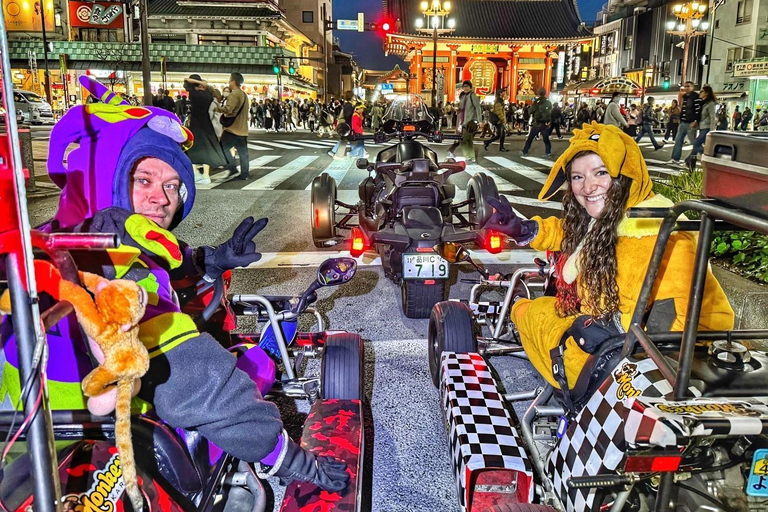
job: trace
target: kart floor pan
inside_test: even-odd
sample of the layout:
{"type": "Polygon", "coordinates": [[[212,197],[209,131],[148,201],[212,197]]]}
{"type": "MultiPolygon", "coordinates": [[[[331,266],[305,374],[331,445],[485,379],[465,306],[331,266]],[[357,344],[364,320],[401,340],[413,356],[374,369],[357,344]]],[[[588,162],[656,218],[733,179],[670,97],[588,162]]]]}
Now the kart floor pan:
{"type": "Polygon", "coordinates": [[[495,505],[518,503],[530,503],[533,498],[532,466],[523,448],[522,440],[513,426],[512,418],[505,406],[489,367],[481,355],[475,353],[461,354],[443,352],[441,363],[441,398],[449,431],[453,469],[462,512],[480,511],[495,505]]]}
{"type": "Polygon", "coordinates": [[[304,424],[301,442],[301,446],[320,456],[332,456],[347,463],[350,476],[349,486],[340,493],[330,493],[310,484],[293,482],[287,487],[280,512],[335,511],[353,512],[360,510],[360,501],[362,481],[362,463],[364,450],[362,406],[360,400],[331,400],[318,400],[314,403],[304,424]]]}

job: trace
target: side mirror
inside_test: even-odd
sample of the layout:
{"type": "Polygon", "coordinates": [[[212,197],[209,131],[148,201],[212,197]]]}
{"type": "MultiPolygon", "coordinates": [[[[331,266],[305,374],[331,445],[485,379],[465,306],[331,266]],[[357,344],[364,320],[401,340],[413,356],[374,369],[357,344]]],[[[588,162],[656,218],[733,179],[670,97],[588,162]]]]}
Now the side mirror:
{"type": "Polygon", "coordinates": [[[337,134],[341,137],[348,137],[352,131],[350,126],[349,124],[345,122],[346,123],[339,123],[336,128],[336,130],[337,134]]]}
{"type": "Polygon", "coordinates": [[[323,262],[318,269],[317,282],[320,286],[336,286],[348,282],[356,273],[357,262],[353,258],[343,257],[338,258],[331,258],[323,262]]]}
{"type": "Polygon", "coordinates": [[[459,244],[452,242],[442,242],[433,246],[433,251],[450,263],[457,263],[471,260],[469,253],[461,244],[459,244]]]}
{"type": "Polygon", "coordinates": [[[356,167],[359,169],[364,169],[368,170],[369,162],[367,158],[358,158],[356,162],[356,167]]]}

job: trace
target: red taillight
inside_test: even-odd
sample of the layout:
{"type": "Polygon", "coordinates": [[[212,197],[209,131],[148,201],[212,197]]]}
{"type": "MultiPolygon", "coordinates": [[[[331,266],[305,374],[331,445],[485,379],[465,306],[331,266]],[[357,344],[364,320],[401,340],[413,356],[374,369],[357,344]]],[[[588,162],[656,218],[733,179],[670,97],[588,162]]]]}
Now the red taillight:
{"type": "Polygon", "coordinates": [[[431,279],[429,280],[425,280],[424,283],[426,285],[433,285],[437,282],[435,280],[431,279]]]}
{"type": "Polygon", "coordinates": [[[503,248],[504,244],[504,237],[501,233],[494,231],[489,231],[486,237],[486,241],[485,245],[488,252],[495,254],[501,252],[503,248]]]}
{"type": "Polygon", "coordinates": [[[352,235],[350,253],[353,257],[359,256],[364,252],[366,248],[366,243],[364,235],[360,227],[353,227],[351,231],[351,237],[352,235]]]}
{"type": "Polygon", "coordinates": [[[319,228],[320,224],[320,214],[319,209],[314,209],[314,226],[315,228],[319,228]]]}
{"type": "Polygon", "coordinates": [[[418,247],[414,250],[416,250],[416,252],[425,253],[429,253],[433,252],[433,248],[431,247],[418,247]]]}
{"type": "Polygon", "coordinates": [[[632,455],[628,456],[623,470],[628,473],[670,472],[678,471],[681,460],[681,455],[675,454],[667,454],[663,455],[632,455]]]}

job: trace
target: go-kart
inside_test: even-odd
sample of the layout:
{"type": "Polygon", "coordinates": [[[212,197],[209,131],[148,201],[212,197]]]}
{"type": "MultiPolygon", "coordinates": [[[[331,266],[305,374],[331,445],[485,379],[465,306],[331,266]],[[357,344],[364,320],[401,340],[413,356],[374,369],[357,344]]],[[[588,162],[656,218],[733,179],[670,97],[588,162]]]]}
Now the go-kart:
{"type": "MultiPolygon", "coordinates": [[[[0,510],[51,512],[58,510],[97,512],[131,510],[114,441],[115,418],[94,416],[84,410],[51,410],[45,378],[49,358],[46,332],[73,311],[71,305],[64,300],[41,312],[37,284],[47,278],[35,272],[41,262],[56,269],[65,280],[80,282],[72,251],[99,251],[119,245],[115,234],[49,234],[30,229],[26,209],[23,173],[15,124],[11,115],[7,141],[0,137],[0,251],[12,305],[23,411],[0,411],[0,435],[11,443],[3,443],[3,460],[10,452],[13,460],[0,468],[0,510]]],[[[313,312],[310,305],[317,300],[316,289],[348,283],[357,269],[354,258],[328,259],[318,269],[317,279],[298,297],[231,296],[235,308],[269,323],[260,336],[245,337],[254,344],[238,343],[230,349],[239,356],[238,367],[252,377],[263,396],[307,397],[311,404],[300,443],[312,452],[331,455],[346,463],[351,476],[349,486],[341,493],[329,493],[312,485],[295,483],[288,485],[280,510],[290,512],[314,507],[324,510],[360,510],[363,445],[362,435],[363,349],[361,337],[344,332],[326,332],[320,318],[318,332],[297,333],[297,316],[313,312]],[[322,356],[320,377],[299,377],[300,360],[307,356],[322,356]]],[[[268,495],[253,466],[231,457],[193,431],[175,430],[150,413],[132,416],[132,433],[139,483],[146,511],[157,512],[226,510],[259,512],[267,510],[268,495]]],[[[212,296],[198,319],[201,325],[209,321],[222,305],[226,291],[225,280],[220,278],[209,290],[201,286],[200,292],[212,296]]],[[[9,73],[2,73],[6,91],[11,89],[9,73]]],[[[6,108],[13,114],[13,104],[4,98],[6,108]]],[[[53,357],[51,364],[61,364],[53,357]]]]}
{"type": "Polygon", "coordinates": [[[489,250],[501,249],[501,236],[481,232],[480,228],[493,212],[485,200],[487,196],[499,197],[494,180],[482,173],[476,173],[469,179],[466,201],[454,202],[456,186],[449,181],[450,176],[465,171],[465,163],[453,161],[439,162],[436,152],[417,140],[420,136],[430,142],[441,142],[445,137],[434,125],[420,97],[411,95],[394,101],[384,115],[382,127],[372,138],[379,143],[397,139],[398,143],[380,151],[373,163],[363,158],[357,160],[357,167],[368,171],[370,175],[359,184],[359,203],[347,204],[337,200],[337,183],[327,172],[314,179],[311,186],[311,229],[314,244],[318,247],[331,246],[349,238],[352,256],[358,256],[370,249],[378,251],[386,275],[401,287],[402,309],[408,318],[427,318],[433,305],[447,297],[450,263],[430,250],[432,246],[442,241],[488,245],[489,250]]]}
{"type": "Polygon", "coordinates": [[[669,511],[705,511],[766,510],[768,506],[768,373],[768,356],[765,351],[747,347],[749,340],[768,339],[768,330],[736,330],[724,332],[697,332],[713,229],[768,231],[768,219],[760,209],[742,210],[732,207],[734,201],[688,200],[668,210],[632,209],[629,216],[664,218],[629,331],[607,339],[587,361],[574,387],[570,389],[559,369],[564,361],[553,354],[553,373],[561,389],[548,385],[531,390],[500,391],[489,357],[504,354],[525,357],[508,313],[513,296],[547,288],[551,268],[543,261],[505,276],[490,276],[462,246],[441,244],[434,248],[444,259],[472,263],[482,274],[468,302],[440,302],[430,316],[428,340],[430,369],[440,392],[448,429],[459,502],[463,511],[669,511]],[[669,238],[674,229],[700,230],[685,331],[672,333],[658,328],[661,309],[649,302],[669,238]],[[534,400],[519,423],[509,405],[519,400],[534,400]],[[702,221],[677,221],[679,215],[687,211],[702,212],[702,221]],[[482,301],[483,294],[505,289],[502,300],[482,301]]]}

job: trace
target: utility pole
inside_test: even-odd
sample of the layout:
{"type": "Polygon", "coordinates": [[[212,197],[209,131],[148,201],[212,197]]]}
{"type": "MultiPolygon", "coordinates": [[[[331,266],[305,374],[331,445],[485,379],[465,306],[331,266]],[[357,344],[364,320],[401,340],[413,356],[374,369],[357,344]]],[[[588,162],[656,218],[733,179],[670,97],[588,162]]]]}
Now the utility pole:
{"type": "Polygon", "coordinates": [[[140,35],[142,55],[142,68],[144,96],[144,106],[152,106],[151,77],[151,73],[149,49],[148,22],[147,13],[147,0],[139,0],[140,18],[140,35]]]}
{"type": "Polygon", "coordinates": [[[327,18],[326,3],[323,3],[321,10],[321,15],[323,23],[323,103],[327,103],[328,75],[328,66],[327,43],[327,36],[329,20],[327,18]]]}
{"type": "Polygon", "coordinates": [[[42,34],[44,49],[44,86],[46,99],[48,103],[52,105],[52,99],[49,67],[48,60],[48,46],[45,15],[45,0],[41,0],[41,12],[42,34]]]}

